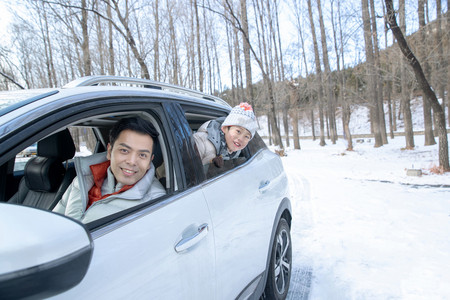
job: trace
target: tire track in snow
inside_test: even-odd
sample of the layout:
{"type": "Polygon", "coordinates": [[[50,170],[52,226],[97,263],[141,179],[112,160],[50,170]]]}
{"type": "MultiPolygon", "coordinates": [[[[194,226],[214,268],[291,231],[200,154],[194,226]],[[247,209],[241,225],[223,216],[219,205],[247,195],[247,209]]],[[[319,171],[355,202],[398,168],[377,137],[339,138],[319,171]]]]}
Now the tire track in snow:
{"type": "Polygon", "coordinates": [[[290,194],[293,213],[293,219],[291,228],[292,252],[293,261],[290,285],[289,291],[286,299],[305,300],[309,299],[312,275],[313,270],[311,264],[302,259],[302,251],[301,238],[305,233],[306,230],[311,230],[313,223],[313,219],[310,194],[310,186],[308,180],[299,174],[298,169],[289,167],[287,162],[285,166],[289,182],[290,194]]]}

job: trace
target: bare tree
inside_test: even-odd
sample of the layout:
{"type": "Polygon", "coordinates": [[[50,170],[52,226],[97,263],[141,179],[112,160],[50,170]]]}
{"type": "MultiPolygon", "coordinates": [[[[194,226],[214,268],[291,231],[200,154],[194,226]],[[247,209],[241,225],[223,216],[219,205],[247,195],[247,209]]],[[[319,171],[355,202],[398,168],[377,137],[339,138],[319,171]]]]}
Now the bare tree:
{"type": "Polygon", "coordinates": [[[155,0],[153,4],[153,8],[155,23],[155,29],[154,50],[154,59],[153,76],[154,80],[159,81],[161,80],[160,62],[159,61],[160,55],[159,50],[160,30],[159,9],[159,0],[155,0]]]}
{"type": "MultiPolygon", "coordinates": [[[[394,140],[394,131],[396,131],[396,105],[392,98],[393,72],[392,64],[388,62],[388,54],[385,53],[383,60],[380,56],[380,61],[383,61],[382,65],[383,65],[382,69],[385,72],[383,80],[385,89],[385,93],[387,100],[388,108],[389,130],[390,138],[394,140]]],[[[384,32],[385,48],[388,49],[388,28],[386,18],[384,18],[384,32]]],[[[383,6],[383,14],[385,17],[386,13],[384,2],[382,2],[383,6]]]]}
{"type": "Polygon", "coordinates": [[[366,59],[366,74],[368,85],[368,98],[372,100],[371,107],[371,121],[375,139],[375,143],[374,147],[379,147],[383,145],[380,129],[379,109],[376,87],[377,72],[375,68],[375,64],[374,49],[372,37],[373,35],[369,13],[368,0],[362,0],[362,15],[364,30],[365,49],[366,59]]]}
{"type": "Polygon", "coordinates": [[[80,20],[82,31],[82,36],[83,40],[82,45],[83,59],[84,75],[86,76],[90,76],[92,68],[91,61],[89,45],[88,21],[88,15],[86,3],[86,0],[81,0],[81,22],[80,20]]]}
{"type": "Polygon", "coordinates": [[[336,121],[335,110],[336,102],[334,90],[334,84],[332,80],[332,76],[331,69],[329,61],[327,45],[327,37],[325,31],[325,27],[322,14],[321,1],[317,0],[317,4],[319,15],[319,20],[321,36],[322,52],[323,61],[324,65],[326,82],[327,94],[327,114],[329,122],[330,130],[330,135],[332,143],[335,144],[337,139],[336,121]]]}
{"type": "Polygon", "coordinates": [[[224,0],[224,4],[228,13],[222,13],[213,9],[211,6],[206,8],[210,10],[223,17],[225,21],[235,27],[243,36],[247,41],[250,46],[250,50],[257,63],[260,68],[263,78],[264,83],[267,88],[267,93],[269,98],[270,110],[269,117],[275,138],[275,144],[282,149],[285,149],[281,140],[281,135],[276,120],[276,114],[274,93],[273,84],[263,63],[259,55],[257,55],[250,41],[249,36],[246,35],[244,31],[240,20],[232,4],[228,0],[224,0]]]}
{"type": "Polygon", "coordinates": [[[341,9],[341,1],[337,0],[338,16],[338,26],[336,26],[334,18],[334,1],[332,1],[331,6],[331,18],[333,33],[334,41],[334,45],[336,56],[337,68],[339,87],[339,93],[340,101],[342,108],[342,119],[344,135],[347,141],[347,151],[353,151],[353,147],[352,138],[349,125],[350,121],[351,109],[345,94],[346,85],[345,80],[345,74],[341,73],[340,61],[342,58],[343,65],[345,60],[344,57],[344,43],[342,26],[341,9]],[[339,28],[339,38],[340,44],[338,45],[337,31],[337,27],[339,28]]]}
{"type": "MultiPolygon", "coordinates": [[[[244,37],[243,42],[243,48],[244,60],[246,79],[246,101],[250,103],[253,107],[256,112],[256,109],[254,101],[254,97],[252,79],[251,59],[250,54],[250,45],[244,37]]],[[[249,36],[248,18],[247,13],[247,0],[240,0],[241,8],[241,14],[242,24],[244,35],[249,36]]]]}
{"type": "MultiPolygon", "coordinates": [[[[415,148],[414,139],[413,126],[412,121],[412,117],[410,105],[410,94],[408,91],[406,63],[407,64],[406,58],[403,57],[401,67],[401,86],[402,96],[401,103],[404,120],[405,142],[406,142],[405,149],[411,150],[415,148]]],[[[405,0],[399,0],[399,11],[400,25],[399,29],[404,32],[406,32],[405,9],[405,0]]],[[[387,16],[389,21],[389,12],[387,8],[387,16]]],[[[385,5],[387,6],[387,1],[385,5]]],[[[396,39],[398,37],[395,35],[396,39]]]]}
{"type": "Polygon", "coordinates": [[[443,110],[437,99],[436,95],[431,88],[426,78],[419,62],[412,52],[397,23],[394,11],[392,0],[385,0],[387,11],[388,23],[397,40],[399,46],[403,54],[413,69],[415,75],[420,87],[430,102],[437,120],[439,141],[439,166],[444,173],[450,171],[448,145],[447,133],[445,121],[445,115],[443,110]]]}
{"type": "Polygon", "coordinates": [[[310,23],[313,40],[316,71],[318,79],[318,83],[317,90],[319,108],[320,130],[320,145],[324,146],[326,145],[325,141],[324,124],[323,99],[322,81],[322,75],[319,51],[315,30],[314,21],[312,11],[311,0],[307,0],[309,16],[310,23]]]}
{"type": "MultiPolygon", "coordinates": [[[[437,89],[439,96],[442,100],[442,106],[445,113],[446,102],[445,99],[445,91],[447,79],[447,64],[448,62],[444,53],[442,36],[443,38],[442,29],[442,7],[441,0],[436,0],[436,20],[435,47],[438,51],[437,63],[434,64],[435,67],[433,73],[437,74],[436,75],[437,81],[437,89]]],[[[450,16],[448,5],[447,7],[447,15],[450,16]]],[[[450,114],[446,117],[450,120],[450,114]]],[[[450,26],[448,23],[447,26],[450,26]]]]}
{"type": "Polygon", "coordinates": [[[375,69],[378,75],[375,78],[376,105],[377,107],[376,111],[378,111],[379,125],[379,129],[381,137],[383,144],[387,144],[388,143],[386,131],[386,126],[384,109],[383,100],[383,90],[381,87],[381,67],[379,50],[377,29],[375,7],[374,0],[370,0],[371,24],[372,35],[373,41],[373,45],[375,65],[375,69]]]}
{"type": "Polygon", "coordinates": [[[197,52],[198,64],[199,73],[198,77],[199,81],[199,91],[203,91],[204,76],[202,60],[202,53],[200,29],[199,13],[198,10],[197,0],[194,0],[194,6],[196,29],[197,52]]]}
{"type": "MultiPolygon", "coordinates": [[[[425,76],[430,77],[430,69],[429,64],[426,57],[426,52],[425,48],[427,44],[424,9],[425,4],[424,0],[418,0],[418,8],[419,30],[419,36],[420,42],[418,46],[418,52],[420,57],[423,62],[425,76]]],[[[422,98],[423,106],[424,125],[425,131],[425,138],[424,145],[433,145],[437,143],[434,138],[433,129],[433,125],[431,111],[431,106],[428,99],[426,99],[427,95],[424,94],[422,98]]]]}

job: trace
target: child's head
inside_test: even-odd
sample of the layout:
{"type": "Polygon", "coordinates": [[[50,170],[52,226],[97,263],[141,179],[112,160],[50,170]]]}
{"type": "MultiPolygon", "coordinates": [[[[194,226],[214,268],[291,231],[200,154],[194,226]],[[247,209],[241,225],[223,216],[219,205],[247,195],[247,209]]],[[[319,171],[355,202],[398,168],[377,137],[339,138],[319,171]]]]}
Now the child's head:
{"type": "Polygon", "coordinates": [[[233,107],[230,113],[224,121],[222,125],[222,131],[224,132],[227,145],[230,151],[236,151],[244,149],[248,143],[254,136],[258,127],[254,113],[252,107],[247,103],[241,103],[237,106],[233,107]]]}

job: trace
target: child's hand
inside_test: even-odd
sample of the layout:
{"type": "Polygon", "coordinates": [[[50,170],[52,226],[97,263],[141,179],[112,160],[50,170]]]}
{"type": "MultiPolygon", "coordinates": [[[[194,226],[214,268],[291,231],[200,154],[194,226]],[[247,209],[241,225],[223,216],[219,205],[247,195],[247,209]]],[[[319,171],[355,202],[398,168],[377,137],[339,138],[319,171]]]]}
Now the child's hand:
{"type": "Polygon", "coordinates": [[[224,161],[222,156],[220,155],[212,159],[212,161],[216,167],[221,168],[224,166],[224,161]]]}

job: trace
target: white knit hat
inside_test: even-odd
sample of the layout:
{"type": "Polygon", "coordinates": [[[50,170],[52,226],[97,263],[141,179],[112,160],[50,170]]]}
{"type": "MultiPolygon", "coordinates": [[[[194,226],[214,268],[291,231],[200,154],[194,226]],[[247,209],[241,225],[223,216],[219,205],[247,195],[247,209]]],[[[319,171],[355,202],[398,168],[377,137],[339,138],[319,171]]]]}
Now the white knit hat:
{"type": "Polygon", "coordinates": [[[222,127],[227,126],[240,126],[248,130],[251,134],[251,138],[253,138],[255,133],[258,128],[258,124],[257,124],[255,115],[252,108],[250,104],[243,102],[237,106],[233,107],[229,114],[226,118],[222,124],[222,127]]]}

